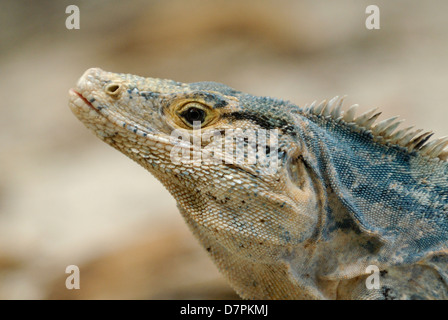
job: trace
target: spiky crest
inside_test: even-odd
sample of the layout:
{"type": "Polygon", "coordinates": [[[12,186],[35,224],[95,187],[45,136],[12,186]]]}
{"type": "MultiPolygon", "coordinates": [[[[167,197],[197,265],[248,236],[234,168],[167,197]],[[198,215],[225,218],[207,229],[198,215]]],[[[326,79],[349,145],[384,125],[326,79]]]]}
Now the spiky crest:
{"type": "Polygon", "coordinates": [[[407,149],[408,152],[416,152],[422,156],[432,159],[438,159],[444,161],[448,161],[448,135],[435,140],[429,141],[433,134],[432,132],[425,132],[421,129],[412,130],[413,126],[405,128],[400,130],[396,130],[404,120],[397,120],[398,116],[383,120],[376,124],[374,124],[382,112],[376,112],[378,108],[374,108],[358,116],[355,115],[360,105],[354,104],[345,111],[342,110],[343,101],[346,96],[340,98],[336,96],[328,102],[324,100],[316,107],[316,100],[309,106],[304,107],[305,113],[331,120],[336,121],[342,125],[348,125],[352,130],[359,131],[366,131],[370,132],[375,140],[384,144],[398,146],[407,149]]]}

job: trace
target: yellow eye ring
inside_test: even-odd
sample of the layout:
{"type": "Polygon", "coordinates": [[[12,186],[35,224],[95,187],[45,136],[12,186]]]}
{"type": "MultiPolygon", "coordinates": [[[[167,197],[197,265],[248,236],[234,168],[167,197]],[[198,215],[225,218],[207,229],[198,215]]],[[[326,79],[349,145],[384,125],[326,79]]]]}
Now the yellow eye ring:
{"type": "Polygon", "coordinates": [[[198,123],[202,127],[206,125],[206,124],[210,122],[210,111],[208,107],[196,102],[192,102],[184,105],[177,113],[179,117],[188,127],[192,128],[194,124],[198,123]]]}

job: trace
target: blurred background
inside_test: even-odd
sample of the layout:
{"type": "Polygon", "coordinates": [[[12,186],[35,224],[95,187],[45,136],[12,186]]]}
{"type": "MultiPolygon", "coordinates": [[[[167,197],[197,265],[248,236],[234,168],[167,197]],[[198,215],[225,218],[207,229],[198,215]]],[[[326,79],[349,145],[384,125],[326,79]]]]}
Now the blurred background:
{"type": "Polygon", "coordinates": [[[252,94],[270,96],[291,100],[299,105],[347,93],[346,104],[360,103],[362,111],[379,105],[384,118],[400,114],[407,124],[434,131],[437,137],[448,135],[448,111],[446,103],[448,79],[448,1],[350,1],[236,0],[98,1],[23,1],[1,0],[0,8],[0,299],[230,299],[237,298],[187,228],[176,208],[174,201],[160,183],[142,168],[92,135],[71,113],[67,105],[68,91],[88,67],[100,67],[109,71],[172,79],[183,82],[218,81],[252,94]],[[65,289],[66,267],[73,264],[79,266],[81,273],[81,290],[65,289]],[[369,30],[365,28],[366,6],[374,4],[380,8],[380,30],[369,30]],[[80,30],[69,30],[65,28],[66,6],[76,4],[80,10],[80,30]]]}

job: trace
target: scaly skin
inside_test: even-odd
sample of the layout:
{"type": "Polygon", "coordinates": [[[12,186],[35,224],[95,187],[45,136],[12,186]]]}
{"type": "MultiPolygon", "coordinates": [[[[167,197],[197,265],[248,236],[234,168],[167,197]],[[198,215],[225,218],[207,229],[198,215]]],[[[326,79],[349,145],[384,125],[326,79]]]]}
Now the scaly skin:
{"type": "Polygon", "coordinates": [[[378,115],[372,111],[354,118],[355,106],[344,112],[340,111],[342,100],[334,99],[328,103],[301,108],[285,101],[241,93],[221,84],[209,82],[186,84],[172,81],[112,73],[95,68],[86,71],[70,94],[70,106],[74,114],[101,139],[140,164],[160,180],[176,200],[180,211],[189,226],[221,271],[241,297],[251,299],[446,299],[448,295],[447,249],[448,239],[448,171],[446,139],[427,142],[431,134],[395,130],[398,123],[391,119],[372,126],[378,115]],[[268,144],[269,160],[277,160],[278,170],[271,172],[263,163],[235,163],[194,161],[174,162],[171,156],[173,148],[196,152],[210,143],[206,139],[198,145],[193,143],[193,132],[189,120],[196,118],[202,122],[201,129],[215,129],[224,134],[215,140],[222,145],[229,129],[278,130],[278,144],[268,144]],[[366,279],[370,276],[369,265],[374,265],[380,270],[379,289],[366,289],[366,279]],[[182,133],[189,141],[180,142],[177,136],[172,136],[173,129],[182,133]]]}

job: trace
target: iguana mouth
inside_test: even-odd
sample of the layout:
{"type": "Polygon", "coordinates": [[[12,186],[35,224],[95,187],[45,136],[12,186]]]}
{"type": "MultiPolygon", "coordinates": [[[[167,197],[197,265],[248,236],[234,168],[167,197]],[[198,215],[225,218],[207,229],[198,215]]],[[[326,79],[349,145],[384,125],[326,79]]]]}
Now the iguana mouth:
{"type": "Polygon", "coordinates": [[[90,102],[79,92],[74,89],[70,89],[70,93],[71,92],[75,93],[78,97],[82,99],[86,105],[87,105],[92,109],[99,113],[100,114],[101,114],[99,110],[93,106],[91,102],[90,102]]]}
{"type": "Polygon", "coordinates": [[[169,136],[165,137],[149,131],[139,126],[133,125],[124,120],[120,114],[113,114],[108,112],[107,108],[102,108],[100,109],[94,106],[91,102],[75,89],[71,88],[69,91],[70,98],[69,105],[75,115],[81,120],[86,117],[91,117],[91,115],[79,116],[83,113],[88,113],[88,109],[82,107],[82,105],[77,98],[81,99],[83,104],[100,116],[105,118],[107,122],[108,122],[121,129],[124,129],[146,139],[148,145],[153,145],[160,143],[167,147],[169,152],[171,146],[175,145],[181,148],[191,149],[192,148],[191,144],[182,141],[169,136]]]}

